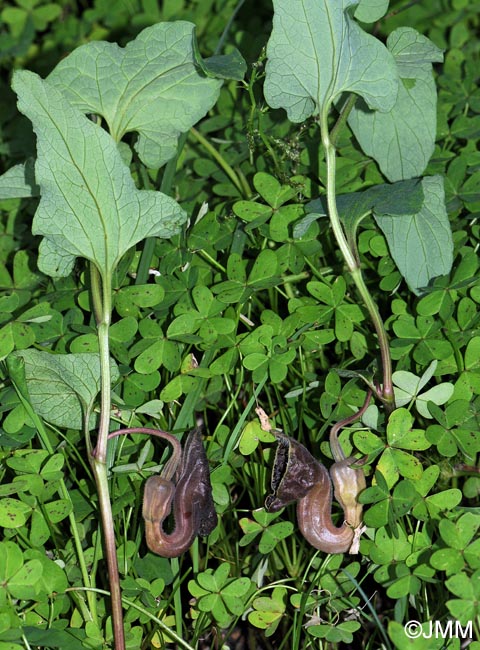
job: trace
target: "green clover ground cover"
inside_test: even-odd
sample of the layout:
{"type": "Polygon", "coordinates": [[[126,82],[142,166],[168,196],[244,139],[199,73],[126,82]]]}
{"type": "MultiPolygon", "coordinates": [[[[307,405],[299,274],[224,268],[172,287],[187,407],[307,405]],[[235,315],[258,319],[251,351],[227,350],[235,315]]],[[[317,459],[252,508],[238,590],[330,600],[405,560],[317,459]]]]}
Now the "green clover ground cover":
{"type": "MultiPolygon", "coordinates": [[[[457,621],[474,638],[469,648],[480,648],[480,537],[478,454],[480,450],[480,335],[479,306],[480,119],[478,7],[466,0],[390,1],[277,0],[273,3],[229,0],[134,2],[9,0],[0,9],[0,159],[0,475],[0,650],[31,648],[228,648],[240,638],[250,650],[329,648],[460,648],[461,637],[409,639],[404,624],[457,621]],[[333,461],[328,435],[331,426],[361,410],[369,390],[374,394],[364,414],[338,434],[342,450],[362,463],[368,487],[360,493],[365,527],[358,555],[322,553],[300,535],[293,505],[277,513],[266,513],[276,438],[261,427],[254,408],[261,405],[273,423],[329,467],[333,461]],[[151,427],[183,436],[201,417],[218,525],[179,558],[167,559],[150,552],[145,544],[142,505],[144,480],[168,467],[166,445],[146,435],[106,437],[119,428],[151,427]]],[[[343,524],[340,507],[333,502],[334,521],[343,524]]]]}

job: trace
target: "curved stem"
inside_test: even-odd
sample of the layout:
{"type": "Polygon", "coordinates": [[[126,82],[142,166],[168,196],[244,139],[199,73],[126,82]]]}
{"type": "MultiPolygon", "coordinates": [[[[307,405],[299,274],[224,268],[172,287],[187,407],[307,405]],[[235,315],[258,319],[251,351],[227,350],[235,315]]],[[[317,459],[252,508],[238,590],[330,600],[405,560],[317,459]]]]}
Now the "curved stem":
{"type": "Polygon", "coordinates": [[[356,269],[358,266],[357,262],[348,244],[340,219],[337,209],[336,200],[336,155],[335,148],[330,139],[328,128],[327,116],[327,112],[325,109],[320,116],[320,124],[322,143],[324,148],[327,168],[327,177],[326,181],[328,213],[333,232],[338,245],[350,272],[356,269]]]}
{"type": "Polygon", "coordinates": [[[331,428],[330,435],[330,446],[334,459],[337,463],[347,459],[338,439],[338,431],[359,419],[364,413],[368,407],[372,395],[372,391],[369,389],[364,403],[360,410],[338,422],[331,428]]]}
{"type": "Polygon", "coordinates": [[[392,377],[392,367],[387,334],[381,317],[376,304],[373,299],[365,283],[360,268],[352,272],[352,277],[363,300],[368,310],[374,326],[378,339],[381,357],[383,372],[383,383],[381,393],[381,397],[388,413],[394,410],[395,406],[392,377]]]}
{"type": "Polygon", "coordinates": [[[363,300],[372,320],[378,339],[381,354],[383,375],[382,399],[388,412],[392,411],[395,407],[392,379],[392,372],[388,340],[384,325],[376,305],[364,281],[360,266],[354,254],[349,245],[338,213],[336,201],[336,154],[335,147],[331,140],[328,128],[328,106],[321,111],[320,120],[321,137],[325,152],[327,171],[327,202],[330,221],[335,238],[356,286],[363,300]]]}
{"type": "Polygon", "coordinates": [[[108,435],[108,439],[118,436],[134,433],[152,435],[167,440],[172,446],[173,450],[170,458],[165,465],[161,474],[162,478],[168,481],[172,479],[174,475],[182,456],[182,450],[180,441],[172,434],[161,430],[142,427],[137,427],[133,428],[126,428],[112,432],[108,435]]]}

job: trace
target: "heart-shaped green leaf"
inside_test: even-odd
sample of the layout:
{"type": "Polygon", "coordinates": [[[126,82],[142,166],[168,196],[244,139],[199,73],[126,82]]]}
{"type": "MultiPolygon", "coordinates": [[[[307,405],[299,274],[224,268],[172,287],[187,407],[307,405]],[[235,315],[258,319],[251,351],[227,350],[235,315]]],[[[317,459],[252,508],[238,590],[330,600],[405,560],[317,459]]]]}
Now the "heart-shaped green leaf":
{"type": "MultiPolygon", "coordinates": [[[[16,357],[21,357],[25,365],[25,375],[31,404],[38,415],[47,421],[58,426],[82,429],[83,419],[87,413],[91,414],[96,397],[100,391],[100,360],[98,355],[85,353],[56,355],[45,352],[30,349],[16,353],[16,357]]],[[[116,381],[119,376],[117,365],[111,360],[111,373],[112,381],[116,381]]],[[[93,417],[88,424],[93,426],[93,417]]]]}
{"type": "Polygon", "coordinates": [[[31,506],[17,499],[7,497],[0,500],[0,526],[7,528],[19,528],[24,525],[32,510],[31,506]]]}
{"type": "Polygon", "coordinates": [[[440,175],[423,178],[421,182],[424,194],[424,201],[420,210],[413,213],[400,215],[375,215],[375,220],[387,239],[391,254],[399,270],[412,290],[419,295],[432,279],[449,273],[453,263],[453,243],[451,229],[445,205],[444,179],[440,175]]]}
{"type": "Polygon", "coordinates": [[[391,33],[387,41],[387,47],[395,58],[402,83],[399,84],[397,100],[392,110],[380,114],[369,109],[360,101],[349,116],[349,123],[365,153],[375,158],[379,164],[382,171],[391,182],[421,176],[433,152],[436,132],[436,90],[432,72],[432,62],[439,62],[443,60],[442,52],[433,42],[410,27],[402,27],[391,33]]]}
{"type": "Polygon", "coordinates": [[[286,521],[278,522],[268,527],[263,534],[259,546],[259,551],[264,554],[268,554],[274,549],[278,542],[287,537],[293,532],[294,527],[292,522],[286,521]]]}
{"type": "Polygon", "coordinates": [[[465,548],[475,535],[477,530],[480,526],[480,519],[472,513],[467,512],[458,519],[455,523],[446,519],[441,519],[439,526],[440,534],[445,543],[452,548],[460,550],[465,548]]]}
{"type": "Polygon", "coordinates": [[[150,236],[169,237],[178,232],[180,225],[186,220],[186,214],[173,199],[159,192],[137,190],[128,168],[123,161],[114,141],[108,133],[91,121],[69,103],[59,90],[32,72],[19,71],[14,76],[12,85],[19,98],[18,107],[32,122],[37,136],[37,161],[35,169],[36,178],[41,190],[41,200],[33,221],[32,233],[44,236],[39,249],[39,268],[50,276],[64,276],[70,273],[76,257],[83,257],[94,263],[105,281],[109,282],[114,269],[125,252],[139,241],[150,236]]]}
{"type": "Polygon", "coordinates": [[[328,110],[329,105],[344,92],[351,91],[363,97],[370,108],[382,111],[389,111],[395,103],[398,90],[398,74],[393,56],[379,40],[363,31],[350,15],[349,9],[357,4],[357,0],[297,0],[293,6],[291,0],[274,0],[273,30],[267,46],[266,78],[264,87],[265,97],[272,108],[284,108],[292,122],[302,122],[314,113],[328,110]]]}
{"type": "Polygon", "coordinates": [[[141,159],[147,167],[158,168],[175,154],[179,134],[187,131],[215,104],[222,84],[221,80],[206,77],[198,68],[194,49],[194,24],[185,21],[163,22],[145,29],[123,49],[116,44],[103,41],[92,42],[77,48],[67,57],[60,62],[49,76],[48,81],[62,91],[70,103],[85,113],[94,113],[104,118],[115,141],[119,142],[125,133],[135,131],[139,133],[136,148],[141,159]]]}
{"type": "Polygon", "coordinates": [[[260,441],[263,442],[275,442],[275,436],[271,433],[262,429],[258,421],[253,421],[246,424],[242,432],[239,443],[239,451],[244,455],[250,455],[257,447],[260,441]]]}
{"type": "Polygon", "coordinates": [[[258,172],[254,177],[253,181],[255,188],[266,202],[273,208],[276,209],[295,196],[295,189],[288,185],[281,185],[276,178],[269,174],[264,172],[258,172]]]}
{"type": "Polygon", "coordinates": [[[37,559],[33,559],[26,562],[8,581],[7,588],[9,592],[14,598],[25,599],[32,599],[32,597],[38,590],[38,583],[42,575],[43,567],[41,561],[37,559]]]}

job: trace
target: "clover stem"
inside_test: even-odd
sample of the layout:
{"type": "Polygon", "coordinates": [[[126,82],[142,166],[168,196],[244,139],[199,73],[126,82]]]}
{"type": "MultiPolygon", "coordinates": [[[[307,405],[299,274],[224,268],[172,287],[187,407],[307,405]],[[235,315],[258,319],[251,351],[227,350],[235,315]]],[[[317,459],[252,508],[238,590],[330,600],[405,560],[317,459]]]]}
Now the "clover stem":
{"type": "Polygon", "coordinates": [[[181,597],[181,592],[180,588],[181,584],[179,559],[176,557],[171,559],[171,569],[175,578],[172,586],[173,588],[173,596],[175,616],[175,626],[176,632],[181,638],[183,631],[183,615],[182,617],[183,607],[181,597]]]}
{"type": "Polygon", "coordinates": [[[92,280],[92,300],[97,321],[97,332],[99,347],[101,382],[101,407],[97,443],[95,448],[90,455],[90,460],[97,488],[104,541],[104,546],[110,587],[113,629],[115,646],[115,650],[125,650],[125,643],[121,594],[114,530],[114,524],[109,489],[106,459],[111,407],[111,375],[109,345],[109,330],[111,319],[112,304],[111,299],[111,278],[106,274],[100,279],[98,271],[92,264],[91,274],[92,280]]]}
{"type": "Polygon", "coordinates": [[[387,412],[391,412],[395,407],[392,380],[392,369],[387,334],[381,317],[376,304],[371,295],[364,281],[360,265],[349,245],[339,217],[336,201],[336,149],[331,140],[328,128],[328,106],[321,111],[320,118],[320,126],[322,142],[324,148],[327,168],[327,177],[326,182],[328,214],[335,238],[359,293],[368,311],[378,337],[382,363],[383,379],[383,385],[379,397],[384,404],[387,412]]]}
{"type": "Polygon", "coordinates": [[[202,145],[219,165],[230,179],[242,196],[247,197],[251,195],[251,191],[245,179],[240,178],[232,167],[228,163],[225,159],[209,141],[196,129],[193,126],[190,130],[190,134],[202,145]]]}

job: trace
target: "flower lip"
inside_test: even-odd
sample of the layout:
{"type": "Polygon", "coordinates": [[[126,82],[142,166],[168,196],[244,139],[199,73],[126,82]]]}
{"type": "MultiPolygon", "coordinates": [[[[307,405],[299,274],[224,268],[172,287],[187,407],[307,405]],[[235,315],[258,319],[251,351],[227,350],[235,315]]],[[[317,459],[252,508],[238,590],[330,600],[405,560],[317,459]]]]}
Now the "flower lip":
{"type": "Polygon", "coordinates": [[[270,512],[276,512],[287,505],[304,497],[320,479],[322,471],[320,464],[302,444],[290,438],[281,432],[274,431],[278,444],[273,467],[271,483],[272,493],[265,499],[265,509],[270,512]]]}

